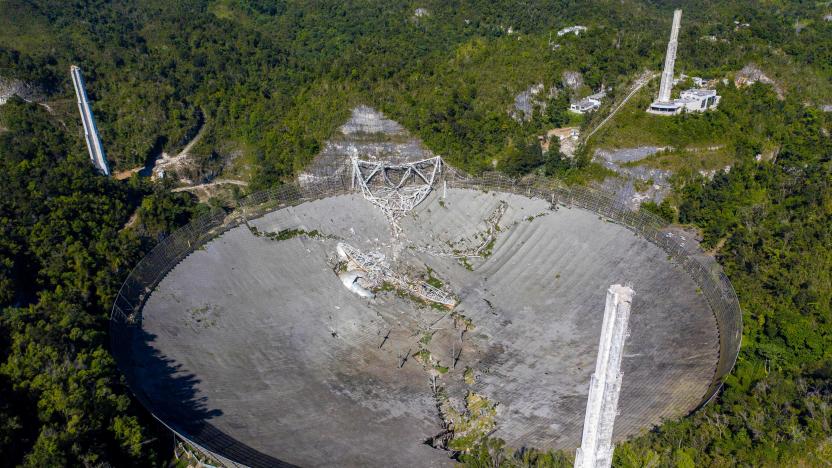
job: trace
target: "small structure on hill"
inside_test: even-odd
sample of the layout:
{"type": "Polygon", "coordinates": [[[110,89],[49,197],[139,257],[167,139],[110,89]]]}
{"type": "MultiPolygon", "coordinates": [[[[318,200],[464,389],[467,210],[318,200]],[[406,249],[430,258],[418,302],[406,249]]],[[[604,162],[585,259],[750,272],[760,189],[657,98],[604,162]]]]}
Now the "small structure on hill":
{"type": "Polygon", "coordinates": [[[556,33],[559,37],[571,33],[575,34],[576,36],[583,32],[587,30],[587,27],[580,25],[575,25],[560,30],[556,33]]]}
{"type": "Polygon", "coordinates": [[[713,80],[709,80],[701,77],[693,76],[695,77],[691,77],[691,79],[696,87],[701,88],[712,86],[716,82],[713,80]]]}
{"type": "Polygon", "coordinates": [[[682,92],[679,99],[671,99],[674,69],[682,10],[676,9],[674,14],[670,38],[668,43],[664,69],[662,74],[659,93],[657,98],[646,111],[658,115],[675,115],[685,112],[702,112],[716,107],[720,99],[715,90],[702,88],[693,88],[682,92]]]}
{"type": "Polygon", "coordinates": [[[589,98],[585,98],[570,105],[569,111],[578,114],[582,114],[596,110],[600,107],[600,101],[595,99],[589,98]]]}
{"type": "Polygon", "coordinates": [[[581,114],[594,111],[601,107],[601,101],[606,94],[604,90],[598,92],[571,104],[569,110],[574,113],[581,114]]]}

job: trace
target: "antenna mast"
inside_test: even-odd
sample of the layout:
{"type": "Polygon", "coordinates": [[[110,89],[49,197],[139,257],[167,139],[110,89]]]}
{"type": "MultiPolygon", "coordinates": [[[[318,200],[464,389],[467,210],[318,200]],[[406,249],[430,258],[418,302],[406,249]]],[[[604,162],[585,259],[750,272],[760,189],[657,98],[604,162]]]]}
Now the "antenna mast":
{"type": "Polygon", "coordinates": [[[670,39],[668,43],[664,69],[662,75],[659,94],[657,102],[669,102],[671,97],[671,93],[673,82],[674,68],[677,49],[677,42],[682,12],[682,9],[676,9],[674,14],[670,39]]]}

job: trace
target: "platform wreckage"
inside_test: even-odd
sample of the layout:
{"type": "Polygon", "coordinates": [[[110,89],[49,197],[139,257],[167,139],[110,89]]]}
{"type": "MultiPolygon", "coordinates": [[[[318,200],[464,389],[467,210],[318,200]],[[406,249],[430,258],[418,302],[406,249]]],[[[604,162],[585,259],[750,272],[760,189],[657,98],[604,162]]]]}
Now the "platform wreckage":
{"type": "Polygon", "coordinates": [[[443,163],[442,158],[438,156],[413,162],[399,163],[393,163],[385,161],[370,161],[362,160],[354,156],[351,160],[352,172],[352,189],[359,188],[365,198],[384,212],[391,224],[396,235],[400,232],[398,220],[424,200],[430,192],[437,177],[441,172],[443,163]]]}

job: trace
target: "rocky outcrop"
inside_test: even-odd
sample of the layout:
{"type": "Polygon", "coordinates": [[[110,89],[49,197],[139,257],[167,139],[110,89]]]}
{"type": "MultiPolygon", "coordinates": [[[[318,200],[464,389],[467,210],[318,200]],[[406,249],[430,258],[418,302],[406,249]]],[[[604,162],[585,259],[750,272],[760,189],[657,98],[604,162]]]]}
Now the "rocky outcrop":
{"type": "Polygon", "coordinates": [[[545,100],[541,99],[540,96],[544,88],[542,82],[531,86],[527,89],[515,96],[514,103],[514,109],[510,113],[511,117],[518,121],[528,121],[532,119],[534,108],[537,105],[541,111],[545,110],[546,104],[545,100]]]}
{"type": "Polygon", "coordinates": [[[572,71],[565,71],[562,75],[562,82],[564,87],[576,92],[582,87],[584,83],[583,78],[580,72],[572,71]]]}
{"type": "Polygon", "coordinates": [[[782,88],[774,80],[769,77],[758,67],[754,64],[748,64],[736,73],[734,80],[735,86],[739,88],[740,87],[749,86],[758,82],[765,84],[771,85],[780,99],[783,99],[784,94],[782,88]]]}
{"type": "Polygon", "coordinates": [[[9,78],[0,77],[0,105],[4,104],[15,95],[27,101],[35,101],[38,97],[38,92],[33,86],[20,80],[9,78]]]}
{"type": "Polygon", "coordinates": [[[343,174],[347,172],[351,156],[356,156],[361,159],[373,161],[384,160],[394,163],[410,162],[430,158],[435,156],[430,150],[424,147],[419,139],[413,137],[398,123],[385,117],[382,113],[370,107],[362,105],[354,108],[350,119],[340,127],[340,131],[325,143],[322,150],[299,176],[300,183],[315,182],[318,178],[343,174]]]}
{"type": "Polygon", "coordinates": [[[379,112],[368,106],[362,105],[353,109],[351,117],[340,129],[341,133],[348,136],[365,134],[364,135],[384,134],[382,135],[400,135],[406,133],[405,129],[398,123],[392,120],[386,118],[379,112]]]}

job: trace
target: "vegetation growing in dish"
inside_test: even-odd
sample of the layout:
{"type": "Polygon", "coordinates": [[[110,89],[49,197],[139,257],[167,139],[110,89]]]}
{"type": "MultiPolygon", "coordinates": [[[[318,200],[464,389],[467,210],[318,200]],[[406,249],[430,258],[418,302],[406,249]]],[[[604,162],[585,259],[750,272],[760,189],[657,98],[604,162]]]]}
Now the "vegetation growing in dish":
{"type": "MultiPolygon", "coordinates": [[[[162,465],[170,458],[169,438],[129,396],[107,349],[107,315],[121,281],[144,253],[207,206],[196,205],[192,197],[136,176],[122,183],[94,175],[86,158],[67,70],[72,62],[83,67],[102,137],[116,170],[142,165],[163,151],[176,153],[204,121],[205,134],[193,151],[208,171],[250,175],[254,190],[287,181],[314,156],[357,102],[372,104],[406,126],[451,163],[474,172],[497,168],[518,176],[533,170],[579,183],[609,174],[590,162],[591,147],[579,148],[575,160],[538,152],[536,138],[543,130],[565,124],[562,71],[581,70],[586,90],[612,83],[610,101],[620,96],[630,78],[645,68],[660,68],[666,36],[667,9],[652,3],[602,2],[580,7],[567,3],[466,2],[445,6],[434,3],[430,16],[413,22],[409,4],[224,1],[66,2],[41,0],[0,4],[0,72],[42,88],[51,110],[15,99],[0,107],[0,414],[0,450],[6,464],[31,466],[162,465]],[[560,91],[548,109],[521,123],[505,112],[518,92],[539,81],[560,91]],[[549,41],[550,32],[576,22],[589,25],[587,34],[549,41]]],[[[832,23],[821,20],[829,7],[823,3],[739,2],[684,3],[686,19],[680,39],[679,69],[690,75],[723,77],[753,60],[786,90],[781,100],[769,86],[756,85],[741,90],[719,85],[724,98],[717,112],[662,120],[640,112],[656,89],[649,87],[591,141],[591,145],[672,145],[678,150],[655,158],[649,164],[674,169],[675,196],[658,206],[643,206],[670,220],[697,226],[722,262],[740,297],[745,323],[742,354],[720,397],[689,418],[669,423],[616,449],[615,465],[819,465],[829,459],[830,412],[832,268],[828,253],[832,220],[830,120],[815,107],[832,99],[832,23]],[[704,179],[697,170],[718,168],[730,160],[732,171],[704,179]],[[706,145],[724,146],[702,158],[681,151],[706,145]]],[[[550,466],[568,463],[569,455],[513,450],[495,439],[470,437],[460,460],[479,467],[486,461],[550,466]]],[[[471,427],[487,427],[489,403],[474,403],[483,419],[471,427]]],[[[589,129],[603,116],[603,111],[578,124],[589,129]]]]}
{"type": "Polygon", "coordinates": [[[251,225],[250,229],[253,234],[259,237],[264,237],[272,240],[279,241],[286,240],[302,236],[311,238],[328,237],[316,230],[308,231],[301,229],[297,229],[289,228],[280,230],[276,232],[260,232],[257,227],[251,225]]]}

